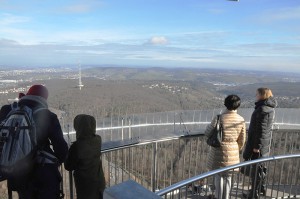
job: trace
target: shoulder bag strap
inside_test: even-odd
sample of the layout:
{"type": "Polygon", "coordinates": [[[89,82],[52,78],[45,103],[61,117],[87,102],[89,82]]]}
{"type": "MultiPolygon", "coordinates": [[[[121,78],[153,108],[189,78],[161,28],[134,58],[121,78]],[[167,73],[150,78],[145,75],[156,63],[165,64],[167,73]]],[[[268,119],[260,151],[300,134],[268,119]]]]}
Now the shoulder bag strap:
{"type": "Polygon", "coordinates": [[[216,126],[218,129],[219,131],[220,125],[220,115],[217,115],[217,121],[216,126]]]}
{"type": "Polygon", "coordinates": [[[49,110],[46,108],[42,108],[44,107],[40,108],[34,109],[32,114],[34,115],[35,114],[40,111],[45,110],[49,110]]]}
{"type": "Polygon", "coordinates": [[[221,118],[222,115],[220,115],[222,114],[218,115],[219,119],[219,130],[221,138],[222,142],[223,140],[223,127],[222,123],[221,118]]]}

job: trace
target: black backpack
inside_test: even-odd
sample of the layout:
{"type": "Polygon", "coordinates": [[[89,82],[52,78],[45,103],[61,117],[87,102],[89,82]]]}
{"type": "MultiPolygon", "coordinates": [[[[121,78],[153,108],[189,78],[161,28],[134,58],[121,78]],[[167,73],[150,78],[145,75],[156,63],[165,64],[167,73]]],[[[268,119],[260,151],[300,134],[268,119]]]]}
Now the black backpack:
{"type": "Polygon", "coordinates": [[[46,108],[41,108],[34,110],[27,106],[23,105],[21,106],[14,106],[4,121],[0,124],[0,172],[2,177],[9,178],[23,176],[30,173],[33,169],[38,148],[37,143],[37,138],[36,125],[32,116],[39,111],[46,108]]]}

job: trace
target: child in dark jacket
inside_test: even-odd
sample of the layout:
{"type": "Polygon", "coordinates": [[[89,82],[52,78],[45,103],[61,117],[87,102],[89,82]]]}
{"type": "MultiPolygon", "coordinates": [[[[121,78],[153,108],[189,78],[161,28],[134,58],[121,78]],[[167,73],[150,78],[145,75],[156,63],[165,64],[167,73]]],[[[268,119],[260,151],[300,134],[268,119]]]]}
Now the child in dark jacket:
{"type": "Polygon", "coordinates": [[[103,199],[103,192],[105,188],[105,180],[102,166],[101,153],[101,137],[95,134],[96,132],[96,122],[95,118],[89,115],[85,115],[81,114],[76,116],[74,120],[74,128],[76,132],[76,136],[77,140],[71,145],[67,159],[65,163],[65,168],[70,171],[74,171],[74,175],[76,191],[78,199],[103,199]]]}

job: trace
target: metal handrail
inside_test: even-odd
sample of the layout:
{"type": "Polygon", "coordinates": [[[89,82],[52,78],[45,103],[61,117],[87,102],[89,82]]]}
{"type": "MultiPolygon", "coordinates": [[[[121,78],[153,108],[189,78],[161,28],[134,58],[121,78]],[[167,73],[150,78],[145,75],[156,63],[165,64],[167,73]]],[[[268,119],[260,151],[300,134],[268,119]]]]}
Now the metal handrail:
{"type": "MultiPolygon", "coordinates": [[[[168,141],[181,139],[188,138],[205,136],[204,132],[186,132],[186,134],[184,134],[176,136],[167,137],[155,139],[150,139],[146,140],[140,139],[137,137],[136,138],[134,137],[130,139],[125,140],[125,141],[136,140],[132,143],[124,144],[125,145],[120,144],[115,146],[109,147],[105,147],[104,145],[111,142],[115,142],[114,141],[110,141],[103,143],[101,151],[103,153],[114,151],[118,150],[132,147],[145,145],[154,143],[158,143],[168,141]]],[[[298,132],[299,130],[280,129],[280,131],[285,132],[283,131],[294,132],[298,132]]],[[[279,130],[275,129],[274,132],[278,131],[279,130]]]]}
{"type": "Polygon", "coordinates": [[[189,134],[177,136],[167,137],[158,139],[146,140],[140,140],[135,142],[131,144],[121,145],[120,147],[120,145],[116,147],[106,148],[102,148],[101,151],[103,153],[114,151],[118,150],[132,147],[145,145],[155,143],[164,142],[174,140],[182,139],[186,138],[197,137],[204,136],[204,133],[200,133],[200,132],[197,134],[189,134]]]}
{"type": "MultiPolygon", "coordinates": [[[[132,125],[121,126],[105,127],[100,127],[96,128],[96,131],[116,130],[121,129],[135,128],[144,127],[163,126],[167,126],[176,125],[178,126],[183,124],[188,125],[198,125],[200,124],[207,125],[211,123],[210,121],[206,122],[183,122],[185,123],[180,122],[172,123],[173,122],[165,123],[151,123],[132,125]]],[[[274,126],[278,126],[282,125],[289,126],[300,127],[300,124],[284,123],[274,122],[274,126]]],[[[64,135],[68,135],[76,134],[75,130],[70,132],[63,132],[64,135]]],[[[249,120],[248,122],[244,122],[248,125],[250,124],[249,120]]]]}
{"type": "Polygon", "coordinates": [[[176,190],[188,185],[196,181],[198,181],[205,178],[228,171],[254,164],[260,163],[277,160],[285,159],[300,158],[300,154],[292,154],[290,155],[286,155],[272,156],[268,157],[244,162],[229,166],[215,170],[207,172],[197,176],[190,178],[174,184],[166,188],[156,192],[157,195],[162,196],[176,190]]]}
{"type": "MultiPolygon", "coordinates": [[[[178,126],[184,124],[181,122],[171,122],[167,123],[148,123],[142,124],[130,125],[120,126],[104,127],[100,127],[96,128],[96,132],[97,131],[114,130],[130,128],[148,127],[159,126],[167,126],[176,125],[178,126]]],[[[184,122],[185,125],[205,124],[206,125],[212,123],[210,122],[184,122]]],[[[285,124],[288,125],[295,126],[300,126],[300,124],[285,124]]],[[[70,135],[77,133],[74,131],[70,131],[72,132],[69,132],[70,135]]],[[[66,132],[62,133],[65,135],[69,134],[66,132]]],[[[247,123],[249,123],[248,121],[247,123]]]]}

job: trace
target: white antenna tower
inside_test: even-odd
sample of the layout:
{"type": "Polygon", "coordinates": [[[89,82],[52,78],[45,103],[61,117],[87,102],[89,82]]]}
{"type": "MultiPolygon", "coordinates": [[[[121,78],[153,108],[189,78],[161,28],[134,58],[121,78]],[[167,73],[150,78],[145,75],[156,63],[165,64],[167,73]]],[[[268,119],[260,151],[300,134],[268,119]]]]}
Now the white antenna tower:
{"type": "Polygon", "coordinates": [[[81,77],[82,73],[81,75],[81,66],[79,63],[79,83],[78,86],[80,91],[84,85],[83,85],[81,77]]]}

